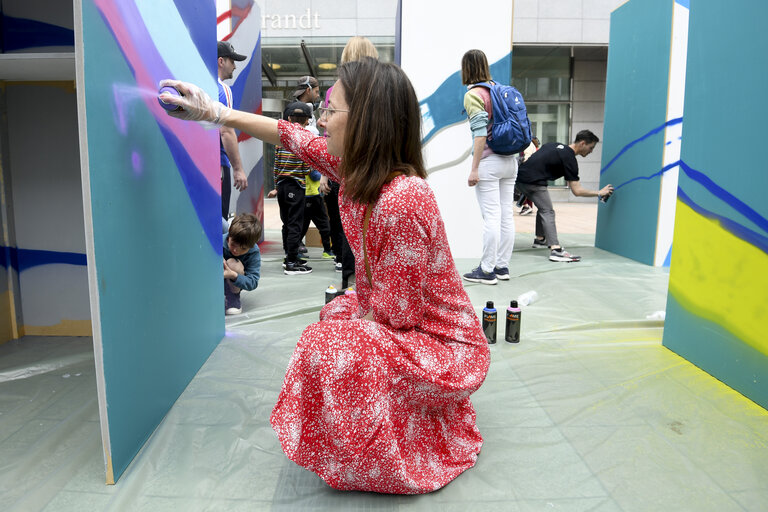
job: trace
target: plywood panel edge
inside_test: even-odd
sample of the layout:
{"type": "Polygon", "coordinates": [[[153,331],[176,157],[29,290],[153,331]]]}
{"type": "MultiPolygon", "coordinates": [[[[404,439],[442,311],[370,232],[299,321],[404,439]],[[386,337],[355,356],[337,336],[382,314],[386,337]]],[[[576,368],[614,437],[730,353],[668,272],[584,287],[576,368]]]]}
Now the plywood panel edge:
{"type": "MultiPolygon", "coordinates": [[[[683,117],[688,39],[688,27],[689,9],[676,2],[672,2],[672,28],[670,36],[670,56],[668,77],[666,122],[683,117]]],[[[661,175],[659,184],[660,198],[657,219],[657,232],[653,262],[654,266],[664,266],[673,243],[675,210],[676,210],[679,167],[675,166],[661,175]]],[[[683,122],[676,124],[668,125],[665,131],[665,148],[663,152],[662,169],[679,161],[681,157],[683,122]]]]}
{"type": "Polygon", "coordinates": [[[97,385],[100,425],[105,460],[106,482],[109,486],[115,483],[113,475],[106,394],[106,382],[104,374],[101,321],[100,312],[97,269],[96,270],[93,228],[93,216],[91,198],[88,143],[85,86],[83,16],[82,0],[74,0],[75,58],[75,65],[81,172],[87,262],[87,268],[93,337],[94,355],[97,385]]]}

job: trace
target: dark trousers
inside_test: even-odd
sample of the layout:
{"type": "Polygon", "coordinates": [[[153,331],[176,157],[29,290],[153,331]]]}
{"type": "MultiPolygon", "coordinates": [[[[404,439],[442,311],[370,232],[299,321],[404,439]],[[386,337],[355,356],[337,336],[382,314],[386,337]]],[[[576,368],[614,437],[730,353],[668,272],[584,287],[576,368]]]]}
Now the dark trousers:
{"type": "Polygon", "coordinates": [[[329,184],[331,188],[330,192],[325,195],[324,199],[329,220],[331,233],[332,247],[335,254],[335,261],[339,264],[342,260],[342,248],[343,246],[342,239],[344,235],[340,217],[338,199],[339,189],[339,185],[336,181],[329,180],[329,184]]]}
{"type": "Polygon", "coordinates": [[[305,196],[305,203],[304,222],[303,224],[302,237],[306,235],[310,222],[314,223],[318,230],[320,235],[324,252],[331,252],[331,232],[329,220],[322,196],[318,194],[313,196],[305,196]]]}
{"type": "Polygon", "coordinates": [[[277,184],[277,196],[280,213],[280,217],[283,224],[282,231],[283,245],[287,261],[294,262],[298,260],[298,251],[301,238],[304,221],[305,199],[305,189],[301,187],[297,181],[291,178],[281,179],[277,184]]]}
{"type": "Polygon", "coordinates": [[[544,238],[549,246],[559,246],[559,242],[557,232],[555,220],[555,212],[548,190],[547,186],[521,183],[519,185],[522,193],[530,199],[537,208],[536,223],[535,233],[537,238],[544,238]]]}
{"type": "Polygon", "coordinates": [[[222,210],[222,218],[227,219],[229,215],[230,200],[232,187],[231,180],[231,168],[227,166],[221,166],[221,188],[222,210]]]}
{"type": "Polygon", "coordinates": [[[325,195],[325,201],[330,222],[331,228],[331,235],[335,257],[335,261],[342,264],[342,280],[344,289],[349,278],[355,274],[355,259],[350,247],[344,234],[339,212],[339,203],[338,199],[339,191],[339,184],[330,180],[331,192],[325,195]]]}

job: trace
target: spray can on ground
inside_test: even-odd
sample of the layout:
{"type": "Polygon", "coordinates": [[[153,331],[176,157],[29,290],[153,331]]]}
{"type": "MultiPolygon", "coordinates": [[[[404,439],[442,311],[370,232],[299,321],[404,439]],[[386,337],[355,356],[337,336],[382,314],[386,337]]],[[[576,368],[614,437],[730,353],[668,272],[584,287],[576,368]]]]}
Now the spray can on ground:
{"type": "Polygon", "coordinates": [[[520,295],[517,299],[518,304],[521,306],[527,306],[531,304],[536,301],[539,297],[535,290],[531,290],[520,295]]]}
{"type": "Polygon", "coordinates": [[[333,285],[329,285],[325,292],[325,304],[329,303],[331,301],[337,296],[337,292],[334,286],[333,285]]]}
{"type": "Polygon", "coordinates": [[[493,301],[487,301],[486,306],[483,310],[482,324],[482,328],[489,344],[495,344],[497,336],[497,310],[495,309],[493,301]]]}
{"type": "Polygon", "coordinates": [[[506,312],[505,341],[511,343],[518,343],[520,340],[520,331],[521,311],[516,300],[512,300],[506,312]]]}

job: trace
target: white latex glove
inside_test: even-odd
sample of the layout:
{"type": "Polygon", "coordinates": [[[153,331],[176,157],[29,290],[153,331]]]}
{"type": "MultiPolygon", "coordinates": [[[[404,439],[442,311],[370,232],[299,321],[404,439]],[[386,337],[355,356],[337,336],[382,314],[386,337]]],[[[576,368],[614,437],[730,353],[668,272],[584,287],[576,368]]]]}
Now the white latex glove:
{"type": "Polygon", "coordinates": [[[221,125],[230,114],[232,110],[221,103],[213,100],[200,88],[194,84],[168,79],[160,81],[160,88],[167,86],[175,87],[180,92],[181,96],[164,93],[158,96],[163,102],[180,106],[182,110],[168,111],[170,116],[189,121],[203,121],[221,125]]]}

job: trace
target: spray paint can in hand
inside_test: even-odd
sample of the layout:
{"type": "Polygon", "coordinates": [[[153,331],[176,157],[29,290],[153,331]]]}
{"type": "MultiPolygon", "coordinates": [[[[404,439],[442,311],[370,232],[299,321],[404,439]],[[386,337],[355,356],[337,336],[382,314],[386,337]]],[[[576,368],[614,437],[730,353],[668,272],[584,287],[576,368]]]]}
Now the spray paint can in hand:
{"type": "MultiPolygon", "coordinates": [[[[175,87],[171,86],[164,86],[159,90],[158,95],[165,93],[175,96],[183,96],[175,87]]],[[[158,97],[158,102],[160,106],[169,111],[173,111],[182,110],[180,106],[170,103],[166,103],[158,97]]]]}
{"type": "Polygon", "coordinates": [[[486,307],[483,309],[482,328],[489,344],[495,344],[497,336],[497,310],[495,309],[493,301],[487,301],[486,307]]]}
{"type": "Polygon", "coordinates": [[[337,296],[337,292],[334,286],[333,285],[329,285],[325,292],[325,304],[329,303],[331,301],[337,296]]]}
{"type": "Polygon", "coordinates": [[[511,343],[518,343],[520,340],[520,331],[521,311],[516,300],[512,300],[506,312],[505,341],[511,343]]]}

